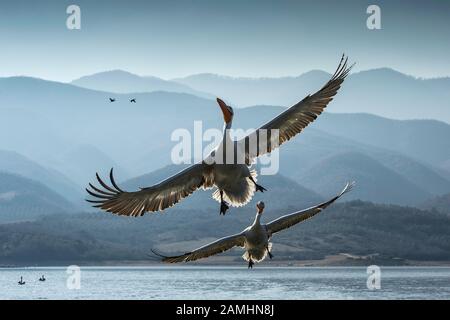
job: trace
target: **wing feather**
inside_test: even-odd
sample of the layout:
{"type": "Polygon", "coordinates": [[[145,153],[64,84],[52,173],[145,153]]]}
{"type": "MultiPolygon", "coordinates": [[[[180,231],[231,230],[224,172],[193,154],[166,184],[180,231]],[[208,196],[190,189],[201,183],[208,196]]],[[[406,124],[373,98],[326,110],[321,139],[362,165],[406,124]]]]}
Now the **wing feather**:
{"type": "Polygon", "coordinates": [[[266,224],[266,228],[270,236],[275,233],[288,228],[312,217],[324,210],[327,207],[353,188],[356,182],[350,182],[352,183],[347,183],[343,190],[336,196],[329,200],[325,202],[310,208],[280,217],[266,224]]]}
{"type": "Polygon", "coordinates": [[[211,181],[210,175],[211,167],[203,163],[199,163],[189,167],[153,186],[149,187],[133,192],[127,192],[122,190],[115,181],[112,168],[109,175],[111,186],[105,183],[97,173],[96,177],[99,183],[105,190],[101,190],[90,183],[86,190],[94,199],[85,200],[96,205],[94,207],[100,208],[106,211],[120,215],[136,216],[141,216],[146,212],[161,211],[172,206],[198,189],[205,186],[205,180],[211,181]]]}
{"type": "Polygon", "coordinates": [[[332,101],[353,66],[348,67],[348,58],[343,55],[339,65],[332,77],[321,89],[312,95],[308,95],[302,100],[265,124],[258,129],[237,142],[241,145],[241,150],[245,150],[247,164],[249,164],[257,157],[270,152],[277,147],[288,141],[301,132],[322,113],[330,101],[332,101]],[[250,141],[257,141],[257,147],[253,149],[249,147],[250,141]],[[272,138],[273,129],[278,129],[278,142],[275,135],[272,138]],[[267,141],[267,143],[260,145],[260,141],[267,141]]]}
{"type": "Polygon", "coordinates": [[[181,255],[175,256],[167,256],[159,253],[154,250],[151,251],[161,258],[163,262],[170,263],[174,263],[194,261],[200,259],[205,258],[221,253],[230,249],[236,246],[243,247],[245,242],[245,235],[241,234],[234,235],[222,238],[215,241],[190,252],[181,255]]]}

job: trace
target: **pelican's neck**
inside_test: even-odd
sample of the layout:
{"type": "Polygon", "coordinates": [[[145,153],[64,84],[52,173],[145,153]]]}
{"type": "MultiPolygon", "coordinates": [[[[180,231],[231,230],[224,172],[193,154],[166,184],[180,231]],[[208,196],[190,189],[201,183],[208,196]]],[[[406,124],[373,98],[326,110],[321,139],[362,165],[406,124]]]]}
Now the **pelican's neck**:
{"type": "Polygon", "coordinates": [[[223,140],[229,139],[230,137],[230,130],[232,126],[232,122],[231,121],[227,123],[224,123],[223,130],[223,140]]]}
{"type": "Polygon", "coordinates": [[[224,133],[225,131],[231,129],[232,125],[232,121],[231,121],[227,123],[224,123],[223,129],[224,133]]]}
{"type": "Polygon", "coordinates": [[[253,225],[260,225],[261,214],[257,213],[256,214],[255,219],[253,223],[253,225]]]}

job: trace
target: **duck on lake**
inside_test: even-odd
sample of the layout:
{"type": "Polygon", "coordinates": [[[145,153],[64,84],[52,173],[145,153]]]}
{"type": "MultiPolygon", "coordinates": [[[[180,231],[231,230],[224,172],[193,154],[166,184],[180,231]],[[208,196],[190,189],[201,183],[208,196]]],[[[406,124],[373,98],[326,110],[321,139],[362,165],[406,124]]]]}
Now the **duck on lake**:
{"type": "Polygon", "coordinates": [[[20,285],[24,285],[26,282],[23,281],[23,277],[21,275],[20,280],[18,283],[20,285]]]}

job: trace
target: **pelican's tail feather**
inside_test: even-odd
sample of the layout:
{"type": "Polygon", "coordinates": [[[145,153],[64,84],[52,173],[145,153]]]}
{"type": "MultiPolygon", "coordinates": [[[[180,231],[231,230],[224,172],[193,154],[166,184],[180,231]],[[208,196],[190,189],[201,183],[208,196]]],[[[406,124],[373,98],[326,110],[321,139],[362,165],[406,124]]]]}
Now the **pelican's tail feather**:
{"type": "MultiPolygon", "coordinates": [[[[255,187],[253,182],[249,178],[245,178],[231,187],[223,189],[223,196],[224,200],[229,204],[234,207],[240,207],[245,205],[250,202],[254,195],[255,191],[255,187]]],[[[220,196],[220,190],[218,189],[213,192],[212,198],[219,202],[221,201],[220,196]]],[[[256,183],[257,180],[257,174],[255,170],[250,171],[251,176],[256,183]]]]}
{"type": "MultiPolygon", "coordinates": [[[[262,261],[266,258],[268,254],[268,250],[262,250],[260,251],[254,251],[250,254],[247,250],[242,256],[242,257],[246,262],[250,261],[250,259],[254,262],[258,263],[262,261]]],[[[271,244],[269,244],[269,252],[271,249],[271,244]]]]}
{"type": "Polygon", "coordinates": [[[249,251],[245,251],[245,252],[242,256],[243,259],[248,262],[250,260],[250,256],[248,252],[249,251]]]}

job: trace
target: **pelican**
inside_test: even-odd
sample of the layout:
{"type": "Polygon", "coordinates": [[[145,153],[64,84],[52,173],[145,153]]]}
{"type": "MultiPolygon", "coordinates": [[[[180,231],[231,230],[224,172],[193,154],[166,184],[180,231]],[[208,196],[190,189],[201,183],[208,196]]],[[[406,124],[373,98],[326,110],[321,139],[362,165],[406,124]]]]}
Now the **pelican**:
{"type": "Polygon", "coordinates": [[[221,143],[203,160],[152,186],[133,192],[123,191],[115,182],[112,168],[109,174],[111,185],[106,184],[96,173],[97,179],[102,188],[97,187],[90,183],[86,191],[96,199],[87,199],[93,206],[115,214],[138,217],[147,212],[161,211],[174,205],[200,188],[207,189],[215,187],[213,198],[221,204],[219,214],[225,214],[230,205],[238,208],[248,203],[256,191],[264,192],[266,189],[256,183],[257,172],[249,169],[256,158],[273,150],[299,133],[318,117],[337,93],[342,84],[352,67],[347,67],[348,58],[342,57],[339,66],[329,81],[317,92],[308,96],[273,119],[249,135],[240,140],[234,141],[229,132],[231,128],[234,114],[233,109],[222,100],[217,97],[217,102],[223,114],[224,120],[223,137],[221,143]],[[276,130],[278,134],[278,140],[263,147],[250,148],[252,141],[262,141],[261,137],[271,130],[276,130]],[[231,145],[231,149],[241,150],[244,161],[231,163],[222,160],[227,158],[227,145],[231,145]]]}
{"type": "Polygon", "coordinates": [[[261,224],[261,218],[265,206],[263,202],[259,201],[256,206],[257,210],[256,216],[252,225],[248,227],[240,233],[231,236],[225,237],[187,253],[177,256],[166,256],[152,250],[154,254],[161,258],[163,262],[172,263],[187,262],[209,257],[223,252],[235,247],[242,247],[246,250],[242,258],[248,262],[248,268],[252,268],[255,262],[260,262],[264,260],[268,254],[271,260],[273,257],[271,250],[272,246],[271,239],[274,234],[291,227],[314,216],[322,211],[346,193],[350,191],[354,185],[354,181],[346,184],[345,188],[336,196],[329,200],[313,207],[300,211],[285,215],[266,224],[261,224]]]}

